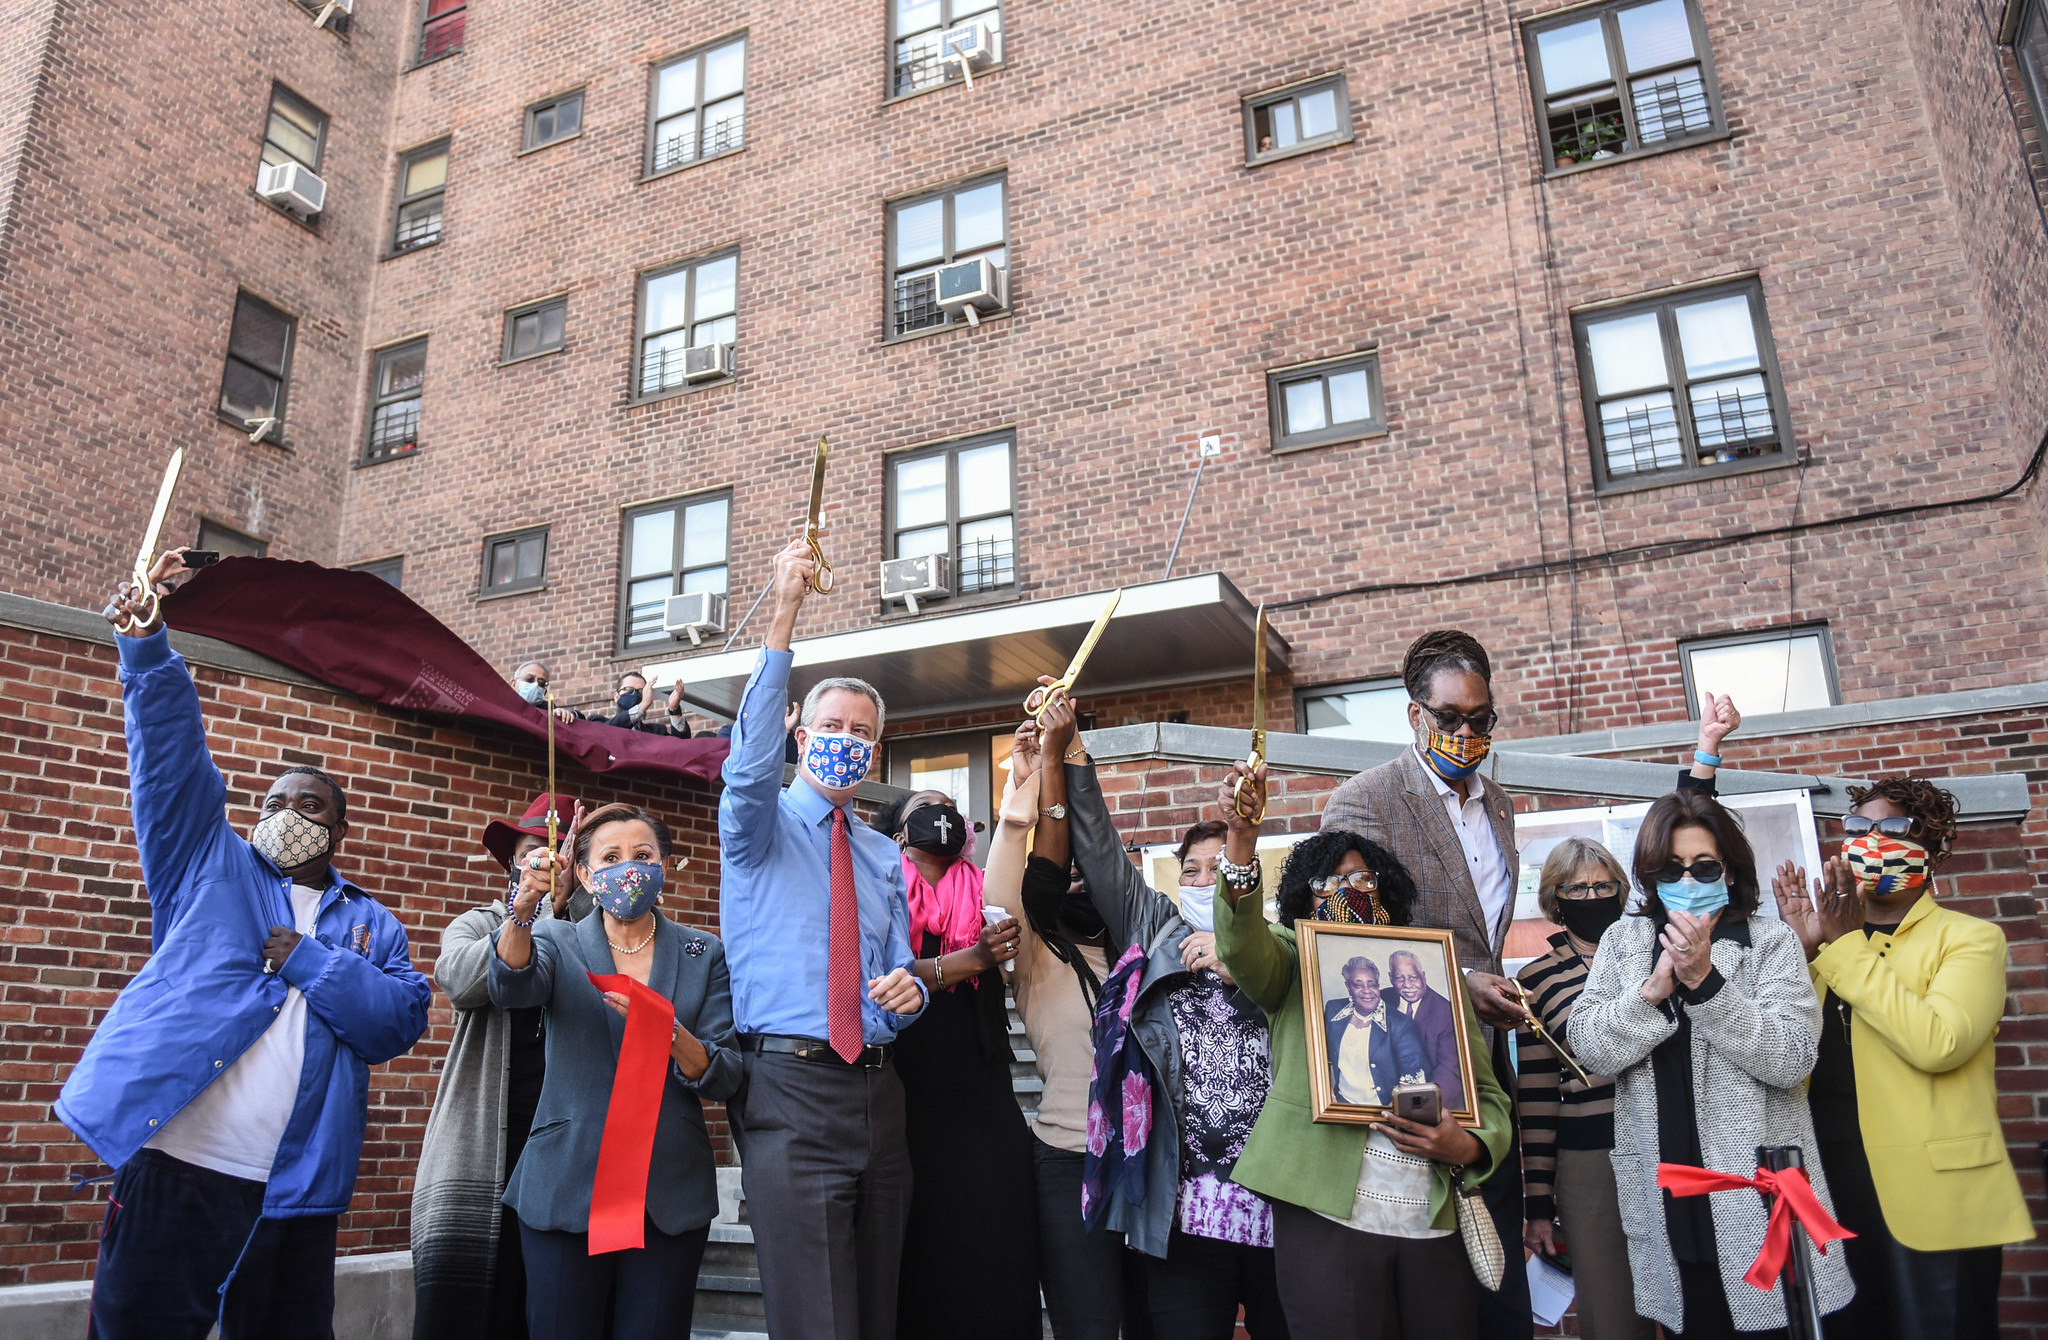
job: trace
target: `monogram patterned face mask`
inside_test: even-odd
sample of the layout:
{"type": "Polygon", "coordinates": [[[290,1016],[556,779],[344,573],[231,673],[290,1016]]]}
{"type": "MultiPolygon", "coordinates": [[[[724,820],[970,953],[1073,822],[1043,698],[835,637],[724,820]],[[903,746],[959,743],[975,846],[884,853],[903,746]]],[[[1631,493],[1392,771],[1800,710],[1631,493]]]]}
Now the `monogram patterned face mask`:
{"type": "Polygon", "coordinates": [[[1917,843],[1871,832],[1856,836],[1843,845],[1842,854],[1864,891],[1882,896],[1924,887],[1929,878],[1929,853],[1925,847],[1917,843]]]}
{"type": "Polygon", "coordinates": [[[332,832],[294,809],[285,808],[264,817],[251,832],[249,840],[252,846],[281,870],[294,869],[326,855],[332,848],[332,832]]]}

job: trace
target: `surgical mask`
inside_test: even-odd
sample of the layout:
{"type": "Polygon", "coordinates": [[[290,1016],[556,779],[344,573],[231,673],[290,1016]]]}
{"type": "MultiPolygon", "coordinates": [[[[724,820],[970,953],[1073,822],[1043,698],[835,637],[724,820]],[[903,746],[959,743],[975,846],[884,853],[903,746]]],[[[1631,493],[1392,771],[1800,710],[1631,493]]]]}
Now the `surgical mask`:
{"type": "Polygon", "coordinates": [[[587,886],[598,905],[621,921],[632,921],[643,915],[653,904],[662,890],[664,876],[662,862],[628,860],[593,870],[587,886]]]}
{"type": "Polygon", "coordinates": [[[621,691],[617,699],[617,705],[620,711],[630,713],[640,707],[643,698],[642,691],[635,689],[621,691]]]}
{"type": "Polygon", "coordinates": [[[1214,901],[1218,885],[1211,884],[1204,886],[1183,886],[1179,889],[1180,901],[1180,914],[1196,931],[1213,932],[1215,924],[1214,901]]]}
{"type": "Polygon", "coordinates": [[[1658,897],[1667,910],[1682,911],[1694,916],[1708,916],[1726,907],[1729,901],[1727,885],[1725,878],[1706,883],[1695,882],[1689,878],[1675,882],[1658,882],[1658,897]]]}
{"type": "Polygon", "coordinates": [[[1460,736],[1447,734],[1433,729],[1425,731],[1422,757],[1430,768],[1447,783],[1462,780],[1474,774],[1490,752],[1491,735],[1460,736]]]}
{"type": "Polygon", "coordinates": [[[849,734],[813,734],[809,736],[803,767],[823,787],[832,791],[856,788],[867,776],[875,754],[875,743],[849,734]]]}
{"type": "Polygon", "coordinates": [[[251,845],[281,870],[297,868],[328,854],[332,845],[332,831],[296,810],[287,808],[278,810],[259,821],[250,834],[251,845]]]}
{"type": "Polygon", "coordinates": [[[536,680],[527,679],[515,682],[514,687],[519,696],[528,703],[534,705],[541,705],[546,698],[547,686],[536,680]]]}
{"type": "Polygon", "coordinates": [[[970,833],[968,825],[957,809],[950,804],[927,804],[913,810],[905,820],[906,845],[917,850],[950,859],[958,857],[966,846],[970,833]]]}
{"type": "Polygon", "coordinates": [[[1843,845],[1841,853],[1864,891],[1882,896],[1925,887],[1929,876],[1929,852],[1921,844],[1871,832],[1856,836],[1843,845]]]}
{"type": "Polygon", "coordinates": [[[1569,932],[1583,941],[1598,944],[1605,931],[1620,918],[1622,911],[1622,896],[1618,894],[1606,896],[1582,899],[1558,899],[1555,905],[1561,922],[1569,932]]]}

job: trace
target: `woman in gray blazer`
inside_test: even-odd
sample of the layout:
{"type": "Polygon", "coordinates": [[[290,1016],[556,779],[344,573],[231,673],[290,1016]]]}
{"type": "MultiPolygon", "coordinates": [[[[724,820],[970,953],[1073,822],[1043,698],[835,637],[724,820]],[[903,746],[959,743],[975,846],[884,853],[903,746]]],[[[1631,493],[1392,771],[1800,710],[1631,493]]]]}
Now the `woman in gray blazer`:
{"type": "MultiPolygon", "coordinates": [[[[728,972],[719,939],[668,920],[654,908],[673,844],[661,819],[635,807],[613,803],[588,815],[574,848],[575,878],[595,898],[599,912],[573,924],[551,920],[534,924],[549,881],[545,855],[523,870],[520,895],[495,941],[489,984],[492,1003],[507,1008],[542,1006],[547,1010],[547,1071],[532,1131],[503,1199],[517,1216],[526,1265],[528,1325],[534,1340],[635,1340],[689,1333],[697,1272],[717,1207],[714,1165],[701,1099],[726,1099],[738,1088],[742,1071],[734,1043],[728,972]],[[676,1020],[647,1180],[645,1246],[591,1255],[588,1234],[592,1188],[624,1030],[627,998],[592,986],[587,974],[625,974],[673,1002],[676,1020]]],[[[557,858],[566,878],[570,853],[557,858]]]]}

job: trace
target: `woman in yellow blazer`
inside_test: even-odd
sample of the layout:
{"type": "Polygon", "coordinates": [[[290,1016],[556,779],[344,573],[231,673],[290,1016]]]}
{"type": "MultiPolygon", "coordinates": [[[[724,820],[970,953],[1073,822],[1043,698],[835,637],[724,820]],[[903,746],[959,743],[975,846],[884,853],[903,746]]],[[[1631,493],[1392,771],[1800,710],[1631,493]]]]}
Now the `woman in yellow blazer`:
{"type": "Polygon", "coordinates": [[[2003,1139],[1996,1104],[1994,1041],[2005,998],[2006,940],[1997,925],[1938,906],[1933,896],[1932,872],[1948,854],[1956,831],[1955,798],[1922,778],[1889,777],[1849,793],[1854,808],[1842,823],[1847,842],[1807,893],[1805,871],[1782,865],[1774,882],[1782,913],[1805,945],[1824,1020],[1819,1058],[1808,1085],[1810,1107],[1839,1220],[1859,1236],[1845,1244],[1858,1295],[1852,1305],[1825,1319],[1829,1340],[1995,1340],[2003,1244],[2032,1240],[2033,1226],[2003,1139]]]}

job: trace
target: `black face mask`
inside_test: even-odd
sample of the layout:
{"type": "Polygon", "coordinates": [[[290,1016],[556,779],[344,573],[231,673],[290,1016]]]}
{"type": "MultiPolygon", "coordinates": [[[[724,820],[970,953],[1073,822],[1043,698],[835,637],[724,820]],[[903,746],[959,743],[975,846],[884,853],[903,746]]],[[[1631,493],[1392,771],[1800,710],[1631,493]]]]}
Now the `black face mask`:
{"type": "Polygon", "coordinates": [[[642,691],[635,689],[621,691],[617,699],[617,704],[620,711],[627,712],[640,705],[642,698],[642,691]]]}
{"type": "Polygon", "coordinates": [[[1556,905],[1560,919],[1569,932],[1586,942],[1597,944],[1607,928],[1616,922],[1622,914],[1622,896],[1616,895],[1583,899],[1558,899],[1556,905]]]}
{"type": "Polygon", "coordinates": [[[1106,926],[1085,888],[1080,891],[1066,895],[1060,904],[1059,925],[1071,936],[1081,939],[1091,939],[1104,933],[1106,926]]]}
{"type": "Polygon", "coordinates": [[[968,832],[967,823],[959,811],[950,804],[927,804],[913,810],[904,821],[907,846],[932,854],[948,858],[957,857],[965,847],[968,832]]]}

